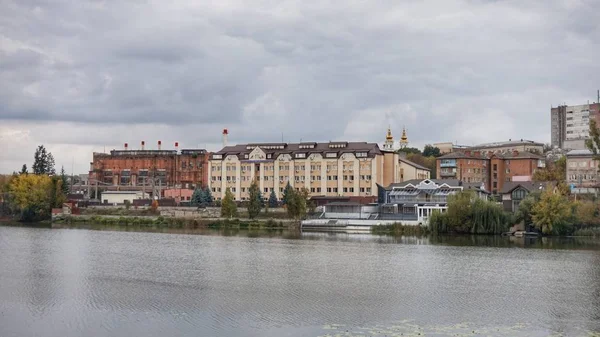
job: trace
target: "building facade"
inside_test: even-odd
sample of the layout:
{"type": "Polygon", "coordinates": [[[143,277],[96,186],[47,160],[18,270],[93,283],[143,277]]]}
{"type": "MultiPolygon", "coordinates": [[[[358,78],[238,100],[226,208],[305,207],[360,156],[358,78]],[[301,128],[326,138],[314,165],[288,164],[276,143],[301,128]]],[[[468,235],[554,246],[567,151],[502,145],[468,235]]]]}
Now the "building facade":
{"type": "Polygon", "coordinates": [[[600,188],[599,162],[594,160],[592,151],[587,150],[572,150],[567,153],[566,160],[566,178],[567,182],[571,187],[572,193],[597,193],[600,188]]]}
{"type": "Polygon", "coordinates": [[[484,155],[487,155],[493,153],[500,153],[516,151],[523,152],[529,152],[543,154],[544,152],[544,144],[542,143],[524,139],[516,140],[509,139],[508,141],[487,143],[475,145],[468,148],[471,152],[477,151],[484,155]]]}
{"type": "Polygon", "coordinates": [[[113,150],[108,153],[93,153],[93,159],[90,164],[89,181],[90,186],[96,184],[105,189],[149,190],[153,186],[159,186],[163,189],[170,188],[193,188],[207,185],[208,173],[208,154],[204,149],[162,150],[129,150],[126,145],[125,150],[113,150]]]}
{"type": "Polygon", "coordinates": [[[477,197],[486,200],[489,193],[475,185],[463,183],[462,181],[455,179],[430,179],[420,180],[416,179],[400,183],[392,184],[386,188],[385,195],[385,203],[382,207],[380,218],[390,218],[394,216],[405,219],[409,219],[412,217],[419,222],[425,224],[434,211],[438,211],[442,213],[447,210],[448,197],[464,190],[470,190],[474,191],[477,197]]]}
{"type": "Polygon", "coordinates": [[[581,150],[585,149],[585,139],[589,138],[589,132],[590,120],[596,120],[597,123],[600,122],[600,103],[587,104],[571,106],[564,105],[551,108],[551,145],[562,149],[571,150],[581,150]]]}
{"type": "Polygon", "coordinates": [[[209,161],[209,185],[216,200],[222,199],[228,187],[237,200],[247,200],[249,196],[249,186],[255,180],[266,199],[273,190],[278,199],[282,199],[283,191],[288,183],[295,189],[307,188],[311,196],[370,196],[377,195],[377,184],[383,184],[384,168],[384,155],[376,143],[338,141],[340,142],[319,143],[315,142],[291,143],[241,144],[233,146],[227,146],[212,155],[209,161]]]}
{"type": "Polygon", "coordinates": [[[526,198],[530,193],[535,192],[539,192],[543,191],[546,187],[546,183],[533,182],[529,181],[530,182],[509,182],[505,183],[500,193],[502,196],[502,202],[504,210],[508,212],[516,212],[522,200],[526,198]]]}
{"type": "Polygon", "coordinates": [[[530,180],[536,169],[545,167],[545,160],[543,156],[528,152],[520,152],[516,150],[483,154],[481,151],[469,151],[455,152],[439,157],[436,162],[437,170],[437,176],[443,179],[456,179],[466,183],[483,183],[486,190],[495,195],[502,190],[504,183],[512,181],[514,177],[519,180],[530,180]]]}

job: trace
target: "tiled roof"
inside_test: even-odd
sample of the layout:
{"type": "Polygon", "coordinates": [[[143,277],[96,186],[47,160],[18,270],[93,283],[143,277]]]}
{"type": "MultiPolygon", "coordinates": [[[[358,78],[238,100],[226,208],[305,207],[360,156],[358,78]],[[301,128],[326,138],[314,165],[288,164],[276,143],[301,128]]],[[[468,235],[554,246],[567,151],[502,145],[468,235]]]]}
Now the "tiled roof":
{"type": "Polygon", "coordinates": [[[240,144],[225,147],[219,151],[214,153],[225,157],[229,155],[236,155],[242,159],[245,154],[250,154],[255,147],[259,147],[267,154],[272,154],[275,160],[279,155],[284,154],[306,153],[308,155],[313,154],[336,153],[339,155],[346,153],[367,152],[367,156],[371,158],[382,153],[377,143],[336,141],[326,143],[307,142],[299,143],[272,143],[250,144],[240,144]]]}
{"type": "Polygon", "coordinates": [[[594,154],[588,149],[582,149],[580,150],[572,150],[567,153],[567,156],[591,156],[594,154]]]}

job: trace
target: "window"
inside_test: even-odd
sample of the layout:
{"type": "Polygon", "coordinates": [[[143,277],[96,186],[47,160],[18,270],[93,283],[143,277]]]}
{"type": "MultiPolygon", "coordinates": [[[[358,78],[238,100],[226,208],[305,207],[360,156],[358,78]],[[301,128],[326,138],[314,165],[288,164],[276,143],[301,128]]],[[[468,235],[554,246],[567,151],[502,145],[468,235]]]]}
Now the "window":
{"type": "Polygon", "coordinates": [[[269,188],[264,188],[264,192],[267,193],[269,192],[269,188]]]}
{"type": "Polygon", "coordinates": [[[510,160],[506,160],[506,165],[510,165],[510,160]]]}
{"type": "Polygon", "coordinates": [[[524,199],[526,195],[526,191],[523,189],[520,188],[513,191],[511,196],[512,198],[512,200],[520,200],[524,199]]]}
{"type": "Polygon", "coordinates": [[[236,192],[236,188],[235,187],[231,187],[231,192],[236,192]]]}
{"type": "Polygon", "coordinates": [[[315,188],[311,188],[310,192],[311,190],[311,193],[315,193],[316,189],[315,188]]]}
{"type": "Polygon", "coordinates": [[[347,193],[348,192],[348,188],[344,187],[343,190],[344,193],[347,193]]]}
{"type": "Polygon", "coordinates": [[[330,193],[332,192],[332,188],[327,188],[327,192],[330,193]]]}
{"type": "Polygon", "coordinates": [[[222,159],[222,155],[218,154],[214,154],[213,157],[213,159],[222,159]]]}
{"type": "Polygon", "coordinates": [[[493,182],[493,188],[497,188],[497,182],[493,182]]]}
{"type": "Polygon", "coordinates": [[[354,192],[354,188],[352,186],[350,189],[349,187],[349,192],[353,193],[354,192]]]}
{"type": "Polygon", "coordinates": [[[304,153],[296,153],[295,156],[295,158],[306,158],[306,154],[304,153]]]}
{"type": "Polygon", "coordinates": [[[337,153],[326,153],[326,158],[335,158],[337,157],[337,153]]]}
{"type": "Polygon", "coordinates": [[[185,169],[187,166],[185,161],[182,161],[182,166],[181,164],[182,169],[185,169]]]}
{"type": "Polygon", "coordinates": [[[365,188],[363,187],[361,187],[360,190],[361,193],[364,193],[365,192],[365,188]]]}
{"type": "Polygon", "coordinates": [[[363,157],[361,158],[367,157],[367,153],[365,152],[358,152],[354,155],[358,158],[360,158],[363,157]]]}
{"type": "Polygon", "coordinates": [[[343,178],[344,181],[348,180],[348,176],[346,175],[344,175],[343,178]]]}
{"type": "Polygon", "coordinates": [[[371,193],[371,188],[366,188],[366,192],[368,193],[371,193]]]}
{"type": "Polygon", "coordinates": [[[320,193],[321,192],[321,188],[319,186],[317,189],[317,193],[320,193]]]}
{"type": "Polygon", "coordinates": [[[338,192],[338,188],[333,188],[333,192],[336,193],[338,192]]]}
{"type": "Polygon", "coordinates": [[[508,167],[505,171],[506,174],[509,174],[510,173],[510,169],[508,167]]]}

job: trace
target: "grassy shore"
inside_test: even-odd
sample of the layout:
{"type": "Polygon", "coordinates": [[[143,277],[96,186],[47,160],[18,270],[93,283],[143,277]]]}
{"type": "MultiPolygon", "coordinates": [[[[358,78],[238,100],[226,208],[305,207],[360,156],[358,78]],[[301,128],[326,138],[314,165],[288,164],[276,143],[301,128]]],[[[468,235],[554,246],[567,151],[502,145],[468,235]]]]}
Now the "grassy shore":
{"type": "Polygon", "coordinates": [[[403,225],[403,224],[399,222],[394,224],[386,225],[380,225],[371,227],[371,233],[379,235],[413,235],[417,236],[430,234],[430,229],[426,226],[403,225]]]}
{"type": "Polygon", "coordinates": [[[94,215],[90,216],[66,216],[57,218],[53,220],[53,224],[60,225],[75,225],[79,223],[90,223],[106,225],[132,226],[149,227],[178,228],[196,229],[203,228],[213,228],[217,229],[221,228],[244,229],[291,229],[299,227],[299,222],[287,220],[286,221],[269,219],[266,220],[262,219],[227,219],[219,218],[215,219],[197,218],[170,218],[159,216],[109,216],[94,215]]]}

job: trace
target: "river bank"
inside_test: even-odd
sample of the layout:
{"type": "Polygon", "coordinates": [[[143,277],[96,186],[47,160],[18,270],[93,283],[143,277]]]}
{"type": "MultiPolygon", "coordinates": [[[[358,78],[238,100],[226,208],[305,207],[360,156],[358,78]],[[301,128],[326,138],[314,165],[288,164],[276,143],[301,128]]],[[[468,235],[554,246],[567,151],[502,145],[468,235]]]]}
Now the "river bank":
{"type": "Polygon", "coordinates": [[[154,216],[150,215],[144,216],[97,215],[64,215],[55,217],[52,221],[52,228],[72,227],[79,224],[113,225],[126,226],[155,227],[153,228],[185,228],[190,229],[213,228],[250,229],[283,229],[287,230],[299,228],[299,222],[295,220],[285,219],[248,219],[206,218],[172,217],[154,216]]]}

